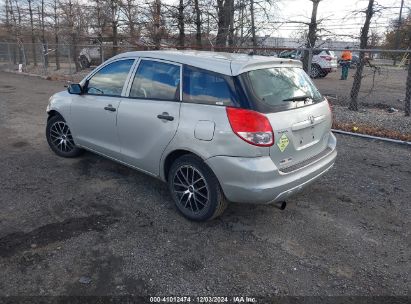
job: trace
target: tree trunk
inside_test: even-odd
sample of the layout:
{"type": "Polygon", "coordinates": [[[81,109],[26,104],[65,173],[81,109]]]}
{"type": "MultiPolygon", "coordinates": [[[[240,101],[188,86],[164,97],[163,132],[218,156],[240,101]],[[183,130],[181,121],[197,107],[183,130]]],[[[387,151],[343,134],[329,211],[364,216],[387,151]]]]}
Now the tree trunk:
{"type": "MultiPolygon", "coordinates": [[[[234,46],[234,0],[232,0],[230,1],[229,18],[229,25],[228,42],[229,46],[232,47],[234,46]]],[[[230,53],[231,52],[234,50],[230,49],[230,53]]]]}
{"type": "MultiPolygon", "coordinates": [[[[319,3],[323,0],[311,0],[313,3],[312,13],[311,20],[309,25],[309,29],[307,37],[306,48],[314,48],[317,38],[317,14],[319,3]]],[[[306,50],[304,51],[303,62],[303,67],[306,72],[309,72],[310,68],[310,52],[306,50]]]]}
{"type": "Polygon", "coordinates": [[[44,56],[44,62],[45,68],[48,68],[48,46],[47,42],[45,38],[45,17],[44,4],[45,6],[44,0],[42,0],[41,3],[41,20],[42,36],[42,40],[44,56]]]}
{"type": "Polygon", "coordinates": [[[199,0],[194,0],[194,2],[196,18],[195,25],[196,23],[196,45],[201,48],[202,43],[201,26],[201,12],[199,8],[199,0]]]}
{"type": "Polygon", "coordinates": [[[219,46],[226,46],[229,31],[230,21],[230,14],[231,16],[230,10],[232,6],[233,0],[217,0],[218,8],[218,28],[216,40],[216,44],[219,46]]]}
{"type": "Polygon", "coordinates": [[[184,0],[180,0],[179,2],[178,13],[178,24],[179,32],[178,41],[178,45],[182,47],[184,46],[185,34],[184,14],[184,0]]]}
{"type": "Polygon", "coordinates": [[[59,40],[58,35],[59,34],[55,33],[55,56],[56,66],[56,70],[60,70],[60,62],[59,45],[59,40]]]}
{"type": "MultiPolygon", "coordinates": [[[[361,86],[362,76],[363,71],[365,62],[364,63],[365,53],[362,51],[360,51],[359,56],[359,64],[356,71],[352,88],[350,94],[350,100],[349,109],[354,111],[358,111],[358,97],[361,86]]],[[[374,0],[369,0],[368,7],[366,11],[366,18],[363,27],[361,31],[360,44],[360,49],[366,49],[368,42],[368,36],[370,24],[372,17],[374,13],[374,0]]]]}
{"type": "Polygon", "coordinates": [[[251,21],[251,25],[252,43],[253,47],[256,47],[257,45],[256,31],[255,26],[255,17],[254,4],[254,0],[250,0],[250,9],[251,21]]]}
{"type": "Polygon", "coordinates": [[[36,43],[34,28],[33,14],[32,3],[33,0],[28,0],[29,10],[30,21],[31,31],[32,52],[33,63],[35,67],[36,65],[37,67],[37,61],[36,48],[35,41],[36,43]]]}
{"type": "Polygon", "coordinates": [[[55,54],[56,66],[56,70],[59,70],[60,68],[60,63],[59,44],[59,39],[58,35],[59,29],[59,21],[57,11],[57,4],[58,6],[57,0],[54,0],[54,26],[55,44],[55,54]]]}
{"type": "Polygon", "coordinates": [[[117,8],[117,0],[111,0],[111,15],[112,33],[113,51],[113,55],[116,55],[118,50],[118,35],[117,8]]]}
{"type": "Polygon", "coordinates": [[[405,116],[410,116],[411,112],[411,56],[410,56],[408,68],[408,73],[406,85],[406,89],[405,104],[405,116]]]}
{"type": "Polygon", "coordinates": [[[154,38],[155,49],[159,50],[161,46],[160,28],[161,24],[160,25],[161,19],[161,0],[155,0],[154,15],[154,31],[155,29],[154,38]]]}

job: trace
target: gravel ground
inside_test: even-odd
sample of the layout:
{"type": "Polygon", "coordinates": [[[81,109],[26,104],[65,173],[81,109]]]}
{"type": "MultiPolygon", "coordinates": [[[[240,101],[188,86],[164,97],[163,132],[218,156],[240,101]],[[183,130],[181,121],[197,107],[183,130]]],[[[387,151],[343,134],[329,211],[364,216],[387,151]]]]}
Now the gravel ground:
{"type": "Polygon", "coordinates": [[[349,95],[352,85],[355,69],[350,70],[350,78],[346,81],[339,80],[341,72],[339,69],[336,73],[331,73],[322,79],[316,79],[315,82],[322,94],[331,96],[329,99],[333,105],[334,120],[339,123],[345,123],[360,124],[383,129],[400,132],[402,135],[411,134],[411,117],[404,117],[404,109],[405,86],[407,75],[407,70],[390,67],[381,67],[381,74],[376,74],[373,87],[373,77],[372,70],[366,66],[359,96],[359,102],[360,110],[356,112],[348,110],[349,95]],[[395,108],[397,111],[390,113],[386,110],[391,107],[395,108]]]}
{"type": "Polygon", "coordinates": [[[286,211],[281,211],[273,206],[231,204],[220,219],[205,223],[191,223],[177,214],[164,183],[88,152],[76,159],[60,159],[49,150],[44,135],[46,116],[44,112],[49,95],[63,88],[64,83],[0,72],[0,153],[2,157],[0,164],[0,295],[245,295],[259,296],[266,295],[375,295],[410,296],[410,212],[411,150],[407,147],[375,141],[339,136],[339,154],[335,167],[325,176],[290,200],[286,211]]]}
{"type": "Polygon", "coordinates": [[[411,117],[405,117],[403,112],[401,111],[390,113],[383,109],[373,108],[365,108],[361,109],[357,112],[349,110],[347,107],[335,105],[333,107],[334,121],[341,123],[350,123],[354,125],[359,124],[381,128],[393,131],[397,131],[403,134],[411,134],[411,117]]]}

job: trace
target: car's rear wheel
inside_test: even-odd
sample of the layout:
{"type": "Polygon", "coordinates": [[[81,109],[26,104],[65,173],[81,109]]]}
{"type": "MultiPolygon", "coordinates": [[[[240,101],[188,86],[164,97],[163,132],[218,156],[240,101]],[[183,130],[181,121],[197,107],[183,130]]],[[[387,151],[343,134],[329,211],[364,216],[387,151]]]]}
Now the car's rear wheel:
{"type": "Polygon", "coordinates": [[[320,75],[319,74],[318,78],[324,78],[329,74],[327,72],[323,71],[322,71],[320,75]]]}
{"type": "Polygon", "coordinates": [[[51,149],[58,155],[64,157],[70,158],[78,156],[83,150],[75,145],[70,129],[68,125],[64,119],[59,115],[55,115],[48,120],[46,128],[46,135],[47,141],[51,149]]]}
{"type": "Polygon", "coordinates": [[[169,170],[168,181],[170,191],[177,208],[186,218],[196,221],[204,221],[213,219],[221,215],[227,206],[227,201],[223,193],[217,178],[208,166],[199,158],[193,155],[183,155],[174,162],[169,170]]]}
{"type": "Polygon", "coordinates": [[[322,72],[322,70],[320,66],[316,64],[313,64],[311,67],[311,72],[310,74],[311,78],[315,78],[313,79],[320,77],[320,76],[322,72]]]}

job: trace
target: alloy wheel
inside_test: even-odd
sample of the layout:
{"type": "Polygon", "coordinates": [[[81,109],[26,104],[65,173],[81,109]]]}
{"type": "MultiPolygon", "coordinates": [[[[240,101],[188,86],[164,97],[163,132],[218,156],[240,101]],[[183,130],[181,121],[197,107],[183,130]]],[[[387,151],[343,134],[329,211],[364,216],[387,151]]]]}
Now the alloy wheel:
{"type": "Polygon", "coordinates": [[[51,142],[54,146],[56,148],[62,152],[71,152],[75,147],[74,141],[69,128],[67,124],[63,121],[56,121],[50,128],[50,136],[51,142]]]}
{"type": "Polygon", "coordinates": [[[209,197],[209,188],[207,183],[204,177],[201,172],[192,166],[186,165],[180,167],[175,173],[173,179],[173,190],[177,196],[178,204],[186,210],[186,212],[197,214],[202,212],[207,205],[209,205],[210,200],[209,197]]]}

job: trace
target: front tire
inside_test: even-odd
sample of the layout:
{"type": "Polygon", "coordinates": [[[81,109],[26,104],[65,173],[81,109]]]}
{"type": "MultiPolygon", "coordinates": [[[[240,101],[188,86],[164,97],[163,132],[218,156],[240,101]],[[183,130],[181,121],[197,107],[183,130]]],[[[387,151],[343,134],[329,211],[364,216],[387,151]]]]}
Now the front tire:
{"type": "Polygon", "coordinates": [[[169,189],[177,208],[183,216],[194,221],[205,221],[213,219],[221,215],[227,207],[227,201],[223,193],[217,178],[208,166],[199,158],[193,155],[183,155],[174,162],[169,170],[168,179],[169,189]]]}
{"type": "Polygon", "coordinates": [[[46,135],[47,141],[49,145],[53,152],[62,157],[71,158],[75,157],[81,154],[82,150],[75,145],[70,129],[63,117],[59,115],[55,115],[48,120],[46,128],[46,135]]]}
{"type": "Polygon", "coordinates": [[[81,55],[79,60],[80,64],[80,66],[84,69],[89,68],[91,64],[86,56],[82,55],[81,55]]]}

